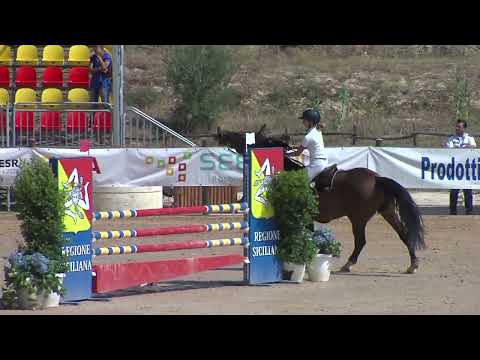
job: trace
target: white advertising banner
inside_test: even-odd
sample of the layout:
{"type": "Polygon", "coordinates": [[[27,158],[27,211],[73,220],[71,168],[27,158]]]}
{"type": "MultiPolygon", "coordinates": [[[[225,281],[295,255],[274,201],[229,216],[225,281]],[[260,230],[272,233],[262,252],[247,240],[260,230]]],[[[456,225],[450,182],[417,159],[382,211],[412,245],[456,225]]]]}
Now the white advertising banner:
{"type": "Polygon", "coordinates": [[[31,149],[27,148],[10,148],[6,149],[0,149],[0,186],[12,186],[19,170],[20,161],[30,159],[32,155],[31,149]]]}
{"type": "MultiPolygon", "coordinates": [[[[26,148],[18,149],[0,149],[0,186],[12,185],[18,170],[18,164],[21,159],[28,159],[32,156],[59,157],[80,157],[88,155],[96,158],[102,174],[94,174],[94,186],[117,186],[121,187],[136,186],[242,186],[243,157],[230,150],[219,146],[213,148],[129,149],[93,149],[86,153],[71,149],[26,148]]],[[[326,148],[330,164],[337,163],[340,169],[346,170],[358,167],[368,168],[383,176],[391,178],[408,188],[423,189],[480,189],[480,150],[472,149],[393,148],[358,147],[326,148]]],[[[303,160],[308,164],[308,155],[303,160]]]]}
{"type": "MultiPolygon", "coordinates": [[[[325,148],[328,158],[329,164],[337,164],[338,168],[342,170],[347,170],[359,167],[368,167],[368,159],[369,147],[340,147],[336,148],[325,148]]],[[[307,164],[308,160],[303,163],[307,164]]]]}
{"type": "Polygon", "coordinates": [[[48,158],[66,158],[90,156],[96,157],[101,173],[94,176],[94,186],[117,186],[121,187],[132,186],[241,186],[243,173],[243,157],[226,148],[219,147],[217,148],[182,148],[160,149],[141,148],[117,149],[92,149],[87,153],[74,149],[44,148],[0,149],[0,186],[11,185],[18,170],[17,162],[21,157],[42,156],[48,158]]]}
{"type": "Polygon", "coordinates": [[[406,188],[425,189],[480,189],[480,149],[443,149],[421,148],[377,148],[371,147],[369,151],[368,168],[378,173],[382,176],[388,177],[394,179],[406,188]]]}
{"type": "MultiPolygon", "coordinates": [[[[143,148],[111,149],[90,149],[89,156],[96,157],[101,173],[95,175],[94,180],[96,186],[230,186],[242,186],[243,157],[225,148],[173,148],[165,149],[143,148]]],[[[36,149],[39,154],[49,157],[71,157],[86,156],[87,153],[83,153],[78,150],[52,149],[36,149]]]]}

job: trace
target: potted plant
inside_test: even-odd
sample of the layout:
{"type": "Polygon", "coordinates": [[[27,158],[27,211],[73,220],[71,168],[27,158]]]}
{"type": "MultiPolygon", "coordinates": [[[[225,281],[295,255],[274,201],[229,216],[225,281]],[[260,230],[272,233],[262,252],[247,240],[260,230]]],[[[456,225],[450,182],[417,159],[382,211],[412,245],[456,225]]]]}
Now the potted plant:
{"type": "Polygon", "coordinates": [[[321,281],[328,281],[330,276],[330,266],[332,257],[339,257],[341,253],[342,247],[340,242],[336,241],[334,233],[326,226],[322,226],[321,228],[313,233],[313,240],[315,243],[318,250],[318,253],[307,269],[308,273],[309,279],[316,282],[321,281]]]}
{"type": "Polygon", "coordinates": [[[40,158],[36,158],[29,162],[23,161],[20,165],[20,171],[15,181],[15,189],[18,212],[17,217],[21,222],[21,232],[23,236],[23,242],[19,244],[18,249],[10,258],[5,273],[6,279],[2,297],[4,304],[8,307],[37,308],[58,306],[60,294],[64,292],[63,283],[63,277],[67,269],[67,258],[62,252],[62,248],[66,243],[63,233],[64,227],[63,218],[65,213],[64,206],[66,197],[64,192],[59,190],[58,184],[47,161],[40,158]],[[31,301],[25,301],[27,294],[31,301]]]}
{"type": "Polygon", "coordinates": [[[268,197],[275,211],[275,215],[280,231],[280,238],[277,249],[277,255],[283,262],[283,279],[302,283],[305,272],[305,268],[315,257],[317,253],[317,249],[312,237],[313,233],[310,229],[313,224],[313,220],[318,211],[318,204],[314,194],[310,188],[307,173],[302,170],[297,171],[281,172],[273,179],[268,193],[268,197]]]}
{"type": "Polygon", "coordinates": [[[36,252],[32,254],[25,252],[18,251],[9,257],[7,266],[4,269],[7,286],[3,291],[3,304],[10,308],[32,309],[58,306],[60,295],[64,293],[64,289],[62,285],[63,278],[59,273],[61,270],[61,265],[58,261],[50,260],[40,253],[36,252]]]}

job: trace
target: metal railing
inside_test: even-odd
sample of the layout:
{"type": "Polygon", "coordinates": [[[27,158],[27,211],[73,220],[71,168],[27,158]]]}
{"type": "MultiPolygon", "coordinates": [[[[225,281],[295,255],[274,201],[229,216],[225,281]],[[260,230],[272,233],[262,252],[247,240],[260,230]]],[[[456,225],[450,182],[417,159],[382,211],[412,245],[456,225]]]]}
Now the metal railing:
{"type": "Polygon", "coordinates": [[[8,104],[5,106],[0,106],[0,147],[9,147],[10,145],[10,135],[9,137],[10,129],[10,105],[8,104]]]}
{"type": "Polygon", "coordinates": [[[170,128],[154,118],[135,107],[128,107],[126,113],[124,114],[123,133],[123,143],[125,147],[181,147],[187,145],[191,147],[196,147],[197,145],[193,142],[170,128]]]}
{"type": "Polygon", "coordinates": [[[76,102],[60,103],[47,103],[33,102],[31,103],[15,103],[8,124],[11,131],[7,131],[7,146],[13,146],[17,147],[28,146],[68,147],[77,148],[81,140],[91,140],[93,146],[113,147],[112,134],[112,105],[107,103],[76,102]]]}
{"type": "Polygon", "coordinates": [[[12,195],[13,190],[13,186],[7,185],[6,186],[2,185],[1,187],[0,185],[0,207],[1,207],[5,206],[7,211],[10,211],[13,204],[14,206],[15,202],[11,200],[12,198],[11,193],[12,195]]]}

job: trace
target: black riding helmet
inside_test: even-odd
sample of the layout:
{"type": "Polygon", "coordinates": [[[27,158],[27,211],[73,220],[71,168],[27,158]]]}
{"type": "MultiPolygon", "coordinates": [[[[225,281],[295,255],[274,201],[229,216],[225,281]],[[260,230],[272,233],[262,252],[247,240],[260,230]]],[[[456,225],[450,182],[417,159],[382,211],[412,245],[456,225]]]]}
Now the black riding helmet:
{"type": "Polygon", "coordinates": [[[299,119],[310,121],[315,125],[319,124],[321,119],[321,116],[319,111],[313,108],[308,108],[303,111],[302,115],[299,119]]]}

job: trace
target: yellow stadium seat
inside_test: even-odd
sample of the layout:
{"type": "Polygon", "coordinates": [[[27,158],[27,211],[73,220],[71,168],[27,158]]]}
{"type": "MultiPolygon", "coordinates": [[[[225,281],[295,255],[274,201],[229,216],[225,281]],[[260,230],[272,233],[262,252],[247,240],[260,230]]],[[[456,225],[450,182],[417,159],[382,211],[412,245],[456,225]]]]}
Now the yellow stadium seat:
{"type": "Polygon", "coordinates": [[[1,88],[0,89],[0,106],[1,106],[5,107],[8,103],[9,99],[9,93],[7,89],[1,88]]]}
{"type": "Polygon", "coordinates": [[[68,100],[71,102],[89,102],[90,100],[89,94],[87,90],[82,88],[74,88],[76,89],[71,89],[68,93],[68,100]]]}
{"type": "Polygon", "coordinates": [[[58,45],[46,45],[43,51],[43,55],[42,62],[48,64],[63,65],[64,63],[64,50],[62,46],[58,45]]]}
{"type": "MultiPolygon", "coordinates": [[[[90,97],[88,92],[86,89],[80,88],[74,88],[69,91],[67,97],[69,102],[79,103],[88,102],[90,101],[90,97]]],[[[85,107],[89,105],[76,104],[74,105],[69,105],[69,107],[85,108],[85,107]]]]}
{"type": "Polygon", "coordinates": [[[42,91],[41,99],[42,105],[48,105],[48,107],[55,107],[55,105],[50,105],[53,104],[57,104],[56,106],[60,105],[58,104],[63,104],[63,94],[61,90],[54,88],[48,88],[42,91]]]}
{"type": "Polygon", "coordinates": [[[0,64],[5,64],[9,65],[12,63],[12,59],[11,48],[7,45],[0,45],[0,64]]]}
{"type": "Polygon", "coordinates": [[[9,95],[7,90],[3,88],[0,88],[0,137],[4,136],[6,134],[7,122],[7,113],[4,108],[6,108],[8,103],[9,95]]]}
{"type": "Polygon", "coordinates": [[[71,47],[70,46],[68,62],[75,65],[88,65],[90,61],[90,51],[88,47],[84,45],[75,45],[71,47]]]}
{"type": "MultiPolygon", "coordinates": [[[[36,98],[36,94],[35,90],[28,88],[21,88],[16,91],[15,96],[15,104],[22,103],[34,103],[38,100],[36,98]]],[[[32,105],[20,105],[17,107],[28,108],[32,108],[36,106],[32,105]]]]}
{"type": "Polygon", "coordinates": [[[104,49],[112,55],[113,51],[113,45],[106,45],[105,44],[104,49]]]}
{"type": "Polygon", "coordinates": [[[29,64],[34,65],[38,64],[38,50],[36,46],[32,45],[22,45],[18,47],[17,52],[16,60],[18,63],[25,64],[29,64]]]}

